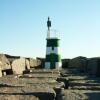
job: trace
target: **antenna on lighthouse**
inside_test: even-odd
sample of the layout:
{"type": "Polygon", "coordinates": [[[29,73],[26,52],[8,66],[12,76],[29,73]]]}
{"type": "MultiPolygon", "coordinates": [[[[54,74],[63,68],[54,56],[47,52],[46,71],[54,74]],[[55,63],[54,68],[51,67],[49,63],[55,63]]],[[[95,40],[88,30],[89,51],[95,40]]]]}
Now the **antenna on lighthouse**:
{"type": "Polygon", "coordinates": [[[50,31],[51,23],[49,16],[48,19],[47,23],[48,31],[50,31]]]}
{"type": "Polygon", "coordinates": [[[51,22],[49,17],[48,16],[47,24],[48,30],[47,34],[47,38],[50,38],[50,32],[51,22]]]}

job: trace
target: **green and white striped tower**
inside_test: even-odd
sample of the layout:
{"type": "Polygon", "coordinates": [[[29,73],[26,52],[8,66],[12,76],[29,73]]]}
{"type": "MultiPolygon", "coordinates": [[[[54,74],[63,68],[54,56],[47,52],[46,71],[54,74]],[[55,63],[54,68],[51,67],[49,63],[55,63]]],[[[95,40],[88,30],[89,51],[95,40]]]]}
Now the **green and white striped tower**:
{"type": "Polygon", "coordinates": [[[50,30],[51,24],[51,22],[48,16],[47,26],[48,28],[47,37],[46,41],[47,39],[46,52],[45,65],[45,69],[60,69],[62,65],[61,61],[61,57],[60,52],[59,43],[60,39],[56,36],[50,36],[52,35],[50,30]]]}

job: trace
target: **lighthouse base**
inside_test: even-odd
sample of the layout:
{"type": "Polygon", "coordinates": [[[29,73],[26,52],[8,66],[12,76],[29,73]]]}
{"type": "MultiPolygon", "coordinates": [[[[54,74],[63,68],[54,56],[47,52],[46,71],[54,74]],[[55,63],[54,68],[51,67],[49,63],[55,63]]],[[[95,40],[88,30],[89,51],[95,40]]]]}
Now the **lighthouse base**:
{"type": "Polygon", "coordinates": [[[54,64],[53,64],[49,62],[45,62],[45,69],[61,69],[62,63],[61,62],[57,62],[54,64]]]}

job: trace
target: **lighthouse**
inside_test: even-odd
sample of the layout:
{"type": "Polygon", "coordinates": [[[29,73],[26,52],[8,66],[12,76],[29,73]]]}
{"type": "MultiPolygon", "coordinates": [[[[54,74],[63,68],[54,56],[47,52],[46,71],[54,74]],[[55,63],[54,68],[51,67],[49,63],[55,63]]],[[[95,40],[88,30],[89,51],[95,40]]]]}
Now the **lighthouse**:
{"type": "Polygon", "coordinates": [[[46,49],[45,66],[45,69],[60,69],[62,65],[60,51],[60,46],[59,48],[60,45],[59,44],[60,40],[58,36],[56,35],[59,33],[55,32],[54,35],[55,33],[54,37],[52,34],[53,34],[50,28],[51,26],[51,22],[49,17],[48,16],[47,26],[48,30],[47,31],[47,35],[46,42],[47,40],[46,49]]]}

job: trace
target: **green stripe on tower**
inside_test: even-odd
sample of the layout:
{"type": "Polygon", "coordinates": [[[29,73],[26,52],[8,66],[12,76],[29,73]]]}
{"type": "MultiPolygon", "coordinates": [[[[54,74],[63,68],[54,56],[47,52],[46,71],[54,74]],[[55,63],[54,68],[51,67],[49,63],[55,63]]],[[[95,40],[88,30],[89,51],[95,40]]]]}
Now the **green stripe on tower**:
{"type": "Polygon", "coordinates": [[[61,56],[56,54],[51,53],[50,55],[46,55],[46,62],[60,62],[61,60],[61,56]]]}
{"type": "Polygon", "coordinates": [[[47,47],[59,47],[59,39],[56,38],[52,39],[54,38],[50,39],[52,38],[48,39],[47,40],[47,47]]]}

